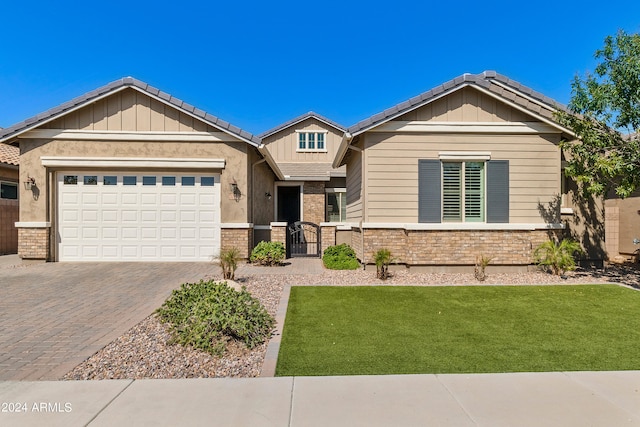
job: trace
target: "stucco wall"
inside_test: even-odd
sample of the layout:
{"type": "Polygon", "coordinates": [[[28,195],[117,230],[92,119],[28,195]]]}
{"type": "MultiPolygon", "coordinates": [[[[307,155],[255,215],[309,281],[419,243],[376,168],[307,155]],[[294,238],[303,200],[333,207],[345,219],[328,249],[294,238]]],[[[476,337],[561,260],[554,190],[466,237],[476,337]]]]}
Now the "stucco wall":
{"type": "Polygon", "coordinates": [[[39,194],[37,200],[22,186],[19,191],[22,202],[20,208],[20,221],[50,221],[48,210],[53,198],[49,191],[55,191],[55,187],[50,189],[46,168],[42,166],[41,156],[97,157],[176,158],[208,158],[225,159],[225,169],[213,171],[221,173],[221,222],[244,223],[248,222],[248,196],[247,155],[248,145],[244,142],[132,142],[122,141],[20,140],[21,156],[20,181],[25,181],[28,175],[35,178],[39,194]],[[235,182],[241,194],[237,202],[231,189],[231,184],[235,182]]]}

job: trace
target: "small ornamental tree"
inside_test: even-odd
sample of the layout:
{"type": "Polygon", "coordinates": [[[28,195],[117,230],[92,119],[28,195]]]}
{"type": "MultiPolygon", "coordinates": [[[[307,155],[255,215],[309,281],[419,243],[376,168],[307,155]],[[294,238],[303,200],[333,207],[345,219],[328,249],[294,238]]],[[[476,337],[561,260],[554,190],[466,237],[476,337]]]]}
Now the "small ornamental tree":
{"type": "Polygon", "coordinates": [[[595,57],[599,62],[593,73],[587,73],[584,77],[576,76],[572,84],[572,96],[567,110],[559,110],[556,114],[556,119],[576,134],[577,140],[562,142],[561,146],[567,154],[567,166],[564,172],[576,181],[585,194],[605,195],[609,190],[615,190],[616,194],[624,199],[640,186],[640,34],[628,34],[621,30],[615,36],[609,36],[605,39],[603,48],[596,51],[595,57]]]}

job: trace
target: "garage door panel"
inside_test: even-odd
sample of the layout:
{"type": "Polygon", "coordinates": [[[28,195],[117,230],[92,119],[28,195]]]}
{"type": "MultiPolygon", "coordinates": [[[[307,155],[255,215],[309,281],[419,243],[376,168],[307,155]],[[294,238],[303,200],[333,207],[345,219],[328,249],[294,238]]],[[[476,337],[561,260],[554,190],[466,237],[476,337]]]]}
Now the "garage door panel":
{"type": "Polygon", "coordinates": [[[115,222],[119,221],[118,220],[118,211],[116,210],[102,210],[102,221],[106,223],[115,222]]]}
{"type": "Polygon", "coordinates": [[[94,222],[98,221],[98,212],[97,210],[89,209],[84,209],[82,212],[82,221],[85,222],[94,222]]]}
{"type": "Polygon", "coordinates": [[[118,203],[118,195],[115,193],[103,193],[101,196],[102,205],[114,205],[118,203]]]}
{"type": "Polygon", "coordinates": [[[156,240],[158,236],[157,229],[148,227],[143,227],[141,230],[141,238],[143,239],[147,239],[156,240]]]}
{"type": "Polygon", "coordinates": [[[82,258],[86,258],[94,260],[98,258],[98,253],[99,253],[97,245],[83,245],[81,250],[82,254],[82,258]]]}
{"type": "Polygon", "coordinates": [[[102,238],[106,240],[110,240],[117,239],[118,237],[118,228],[112,227],[103,227],[102,230],[102,238]]]}
{"type": "Polygon", "coordinates": [[[196,205],[196,201],[197,199],[195,194],[180,194],[180,205],[184,207],[185,206],[194,206],[196,205]]]}
{"type": "Polygon", "coordinates": [[[180,238],[183,239],[192,240],[196,238],[196,228],[191,228],[183,227],[179,229],[180,238]]]}
{"type": "Polygon", "coordinates": [[[138,198],[138,194],[136,193],[122,193],[121,198],[121,204],[124,205],[133,205],[137,206],[139,203],[138,198]]]}
{"type": "Polygon", "coordinates": [[[91,204],[93,205],[97,205],[99,201],[99,195],[95,192],[84,192],[81,198],[83,205],[87,205],[91,204]]]}
{"type": "Polygon", "coordinates": [[[119,258],[119,247],[117,246],[103,245],[102,248],[102,257],[115,260],[119,258]]]}
{"type": "Polygon", "coordinates": [[[121,235],[123,239],[138,239],[139,237],[139,229],[134,227],[122,227],[121,231],[121,235]]]}
{"type": "Polygon", "coordinates": [[[61,228],[60,229],[60,235],[62,239],[66,239],[70,240],[73,239],[77,239],[80,234],[80,227],[74,226],[65,226],[61,228]]]}
{"type": "Polygon", "coordinates": [[[58,176],[58,201],[59,259],[63,261],[97,261],[101,260],[146,261],[164,260],[177,261],[209,261],[220,249],[220,185],[201,185],[201,182],[219,182],[219,176],[207,174],[181,174],[161,173],[137,172],[121,173],[111,171],[102,173],[66,172],[72,179],[77,174],[77,184],[70,178],[65,186],[63,175],[58,176]],[[85,183],[84,176],[93,177],[90,184],[85,183]]]}
{"type": "Polygon", "coordinates": [[[142,194],[141,197],[141,204],[144,205],[152,205],[154,206],[158,204],[158,195],[154,194],[142,194]]]}
{"type": "Polygon", "coordinates": [[[85,226],[83,227],[82,228],[82,238],[85,239],[97,239],[99,236],[99,232],[97,227],[89,227],[85,226]]]}
{"type": "Polygon", "coordinates": [[[140,213],[136,210],[122,210],[121,213],[122,222],[138,222],[138,213],[140,213]]]}

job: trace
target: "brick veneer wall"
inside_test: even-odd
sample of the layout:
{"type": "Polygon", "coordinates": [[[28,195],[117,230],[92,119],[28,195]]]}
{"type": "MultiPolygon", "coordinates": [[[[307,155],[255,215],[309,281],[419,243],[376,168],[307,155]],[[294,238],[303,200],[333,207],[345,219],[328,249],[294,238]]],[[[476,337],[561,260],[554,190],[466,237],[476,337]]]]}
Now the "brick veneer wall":
{"type": "Polygon", "coordinates": [[[317,224],[325,221],[325,195],[324,182],[305,182],[303,188],[303,208],[304,210],[303,215],[304,221],[311,222],[317,224]]]}
{"type": "MultiPolygon", "coordinates": [[[[545,230],[418,230],[393,229],[364,229],[364,242],[365,262],[370,263],[376,251],[381,248],[388,248],[397,263],[409,265],[431,265],[435,266],[474,265],[478,256],[482,255],[492,258],[491,265],[529,265],[533,263],[533,253],[536,247],[549,239],[549,232],[545,230]]],[[[356,252],[361,259],[362,250],[358,246],[360,239],[360,230],[355,229],[352,238],[356,252]]]]}
{"type": "Polygon", "coordinates": [[[16,254],[18,251],[18,231],[14,224],[19,220],[19,204],[18,200],[0,199],[0,255],[9,254],[16,254]]]}
{"type": "Polygon", "coordinates": [[[321,226],[321,256],[327,248],[336,244],[336,226],[321,226]]]}
{"type": "Polygon", "coordinates": [[[223,250],[235,247],[239,250],[240,256],[244,259],[248,259],[252,248],[253,240],[253,228],[223,228],[221,231],[221,249],[223,250]]]}
{"type": "Polygon", "coordinates": [[[49,260],[49,228],[18,228],[18,253],[21,258],[26,259],[49,260]]]}
{"type": "Polygon", "coordinates": [[[275,225],[272,222],[271,227],[271,241],[274,242],[280,242],[286,247],[287,228],[286,224],[284,225],[275,225]]]}

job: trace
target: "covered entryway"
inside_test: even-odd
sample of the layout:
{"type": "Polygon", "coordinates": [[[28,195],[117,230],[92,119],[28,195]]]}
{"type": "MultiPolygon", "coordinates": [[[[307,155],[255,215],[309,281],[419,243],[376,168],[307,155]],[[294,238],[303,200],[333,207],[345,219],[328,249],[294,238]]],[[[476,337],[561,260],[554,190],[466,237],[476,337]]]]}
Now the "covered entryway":
{"type": "Polygon", "coordinates": [[[137,172],[99,172],[91,171],[69,172],[65,171],[56,173],[57,191],[57,256],[59,261],[211,261],[220,251],[220,174],[160,172],[149,171],[137,172]]]}

